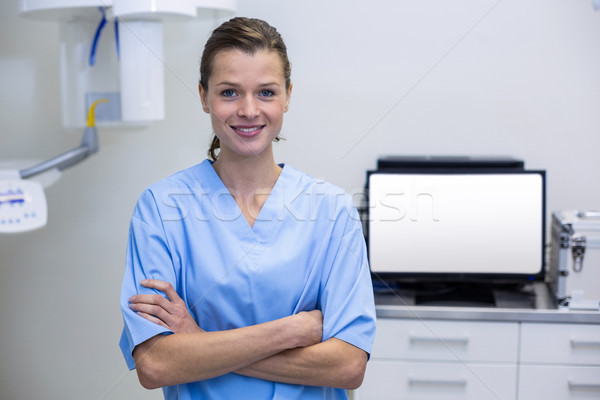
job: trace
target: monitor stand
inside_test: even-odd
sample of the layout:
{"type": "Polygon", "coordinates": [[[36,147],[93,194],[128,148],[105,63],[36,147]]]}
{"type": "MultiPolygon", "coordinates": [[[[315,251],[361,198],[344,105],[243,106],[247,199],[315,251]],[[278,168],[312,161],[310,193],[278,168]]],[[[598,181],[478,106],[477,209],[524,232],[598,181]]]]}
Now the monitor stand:
{"type": "Polygon", "coordinates": [[[380,281],[375,287],[375,300],[378,305],[419,306],[444,307],[516,308],[525,309],[536,308],[536,295],[535,286],[528,284],[506,284],[490,282],[425,282],[415,283],[387,282],[382,285],[380,281]]]}
{"type": "Polygon", "coordinates": [[[495,307],[496,305],[494,294],[491,285],[480,285],[474,284],[463,283],[459,284],[451,284],[444,287],[441,287],[436,290],[420,290],[415,293],[415,305],[432,306],[470,307],[495,307]]]}

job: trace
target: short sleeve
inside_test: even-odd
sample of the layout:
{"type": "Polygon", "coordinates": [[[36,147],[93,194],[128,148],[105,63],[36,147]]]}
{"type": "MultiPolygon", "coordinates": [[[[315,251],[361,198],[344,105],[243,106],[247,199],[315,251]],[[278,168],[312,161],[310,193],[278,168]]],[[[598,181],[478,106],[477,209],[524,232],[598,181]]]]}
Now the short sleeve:
{"type": "Polygon", "coordinates": [[[335,229],[327,253],[326,262],[330,267],[322,282],[322,290],[320,301],[324,319],[323,326],[323,340],[334,337],[349,343],[370,353],[375,334],[375,311],[373,290],[367,256],[366,246],[361,224],[357,212],[353,205],[348,205],[337,221],[339,228],[335,229]]]}
{"type": "Polygon", "coordinates": [[[162,226],[161,219],[151,192],[147,191],[139,198],[130,223],[125,272],[121,292],[120,303],[124,321],[124,326],[119,345],[130,370],[135,368],[132,352],[137,345],[159,334],[169,334],[171,331],[140,316],[129,308],[129,299],[132,295],[155,293],[164,294],[155,290],[142,287],[140,281],[146,279],[156,279],[168,282],[176,287],[175,276],[172,259],[162,226]]]}

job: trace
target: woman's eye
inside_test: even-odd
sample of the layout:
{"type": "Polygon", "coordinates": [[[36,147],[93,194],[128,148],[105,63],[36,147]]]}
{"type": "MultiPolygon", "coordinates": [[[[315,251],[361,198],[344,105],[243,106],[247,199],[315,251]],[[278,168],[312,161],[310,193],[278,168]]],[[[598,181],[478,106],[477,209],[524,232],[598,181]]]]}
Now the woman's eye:
{"type": "Polygon", "coordinates": [[[259,95],[262,97],[270,97],[274,95],[275,93],[271,90],[265,90],[267,89],[260,91],[259,95]]]}
{"type": "Polygon", "coordinates": [[[223,90],[221,94],[225,97],[232,97],[236,95],[235,91],[230,89],[225,89],[227,90],[223,90]]]}

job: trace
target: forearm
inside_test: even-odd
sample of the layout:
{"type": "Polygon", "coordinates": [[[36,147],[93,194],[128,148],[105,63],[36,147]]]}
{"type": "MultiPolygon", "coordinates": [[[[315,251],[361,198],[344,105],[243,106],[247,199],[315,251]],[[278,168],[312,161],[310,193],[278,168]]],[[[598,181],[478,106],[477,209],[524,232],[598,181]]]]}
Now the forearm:
{"type": "Polygon", "coordinates": [[[284,351],[235,371],[239,374],[278,382],[317,386],[334,387],[348,389],[356,389],[362,383],[367,361],[367,353],[360,349],[348,343],[338,339],[333,338],[323,342],[308,347],[291,349],[284,351]]]}
{"type": "Polygon", "coordinates": [[[207,379],[240,369],[285,350],[303,345],[298,334],[298,322],[289,317],[258,325],[232,330],[216,332],[183,333],[164,336],[157,336],[137,346],[134,352],[134,357],[140,381],[144,387],[153,388],[207,379]]]}

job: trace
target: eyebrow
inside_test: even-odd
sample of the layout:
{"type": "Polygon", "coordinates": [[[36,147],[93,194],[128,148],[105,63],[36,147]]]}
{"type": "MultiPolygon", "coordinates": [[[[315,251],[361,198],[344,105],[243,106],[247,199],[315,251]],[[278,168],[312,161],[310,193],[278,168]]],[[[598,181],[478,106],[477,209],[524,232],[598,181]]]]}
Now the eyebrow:
{"type": "MultiPolygon", "coordinates": [[[[214,86],[223,86],[240,87],[241,85],[237,83],[228,81],[223,81],[218,83],[214,86]]],[[[258,87],[281,86],[278,82],[266,82],[268,83],[263,83],[258,85],[258,87]]]]}

